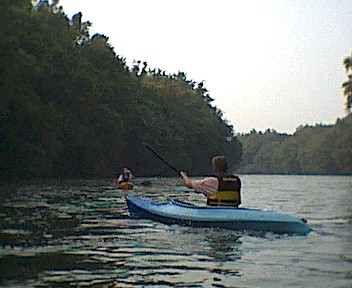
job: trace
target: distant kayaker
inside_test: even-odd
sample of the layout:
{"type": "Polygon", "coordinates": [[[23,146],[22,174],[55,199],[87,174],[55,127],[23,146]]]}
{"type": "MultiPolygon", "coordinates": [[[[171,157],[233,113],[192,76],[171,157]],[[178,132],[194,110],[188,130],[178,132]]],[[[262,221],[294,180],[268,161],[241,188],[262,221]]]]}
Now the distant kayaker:
{"type": "Polygon", "coordinates": [[[239,206],[241,203],[241,181],[239,177],[233,174],[228,174],[228,166],[226,158],[223,156],[216,156],[212,158],[212,167],[214,176],[198,180],[189,178],[186,172],[182,171],[181,170],[180,174],[186,187],[193,188],[197,192],[203,193],[207,198],[207,205],[216,206],[239,206]]]}
{"type": "Polygon", "coordinates": [[[129,169],[125,167],[121,173],[121,175],[120,173],[117,179],[117,183],[120,184],[124,182],[131,182],[134,177],[134,176],[130,169],[129,169]]]}

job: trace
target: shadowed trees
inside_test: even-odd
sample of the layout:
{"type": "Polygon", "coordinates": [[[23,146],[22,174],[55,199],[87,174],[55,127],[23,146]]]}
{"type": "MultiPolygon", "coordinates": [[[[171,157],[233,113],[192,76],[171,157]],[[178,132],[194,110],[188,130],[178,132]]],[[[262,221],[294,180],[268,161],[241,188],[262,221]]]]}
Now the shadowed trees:
{"type": "Polygon", "coordinates": [[[3,28],[0,32],[1,53],[0,58],[1,93],[0,114],[0,160],[1,176],[2,180],[45,177],[111,177],[124,166],[128,166],[138,175],[174,175],[172,171],[165,168],[162,163],[147,151],[141,143],[146,142],[150,144],[176,166],[196,175],[209,173],[210,159],[214,154],[225,154],[234,168],[239,163],[241,156],[241,147],[231,127],[218,113],[219,109],[211,105],[212,99],[203,84],[188,80],[185,73],[168,74],[160,69],[150,69],[146,62],[137,61],[131,69],[127,66],[124,58],[116,54],[104,34],[89,35],[90,21],[82,22],[82,14],[78,13],[69,19],[58,2],[38,1],[33,7],[30,0],[5,1],[0,4],[0,20],[3,28]]]}
{"type": "Polygon", "coordinates": [[[337,120],[335,125],[329,125],[303,126],[299,127],[293,135],[281,134],[274,131],[268,130],[264,133],[253,131],[249,134],[239,136],[239,139],[243,146],[243,160],[240,167],[241,173],[270,174],[293,174],[350,175],[352,174],[352,139],[352,116],[350,113],[346,118],[337,120]]]}
{"type": "Polygon", "coordinates": [[[347,112],[350,112],[352,104],[352,53],[350,57],[346,57],[343,64],[347,75],[347,79],[342,85],[343,91],[345,98],[345,108],[347,112]]]}

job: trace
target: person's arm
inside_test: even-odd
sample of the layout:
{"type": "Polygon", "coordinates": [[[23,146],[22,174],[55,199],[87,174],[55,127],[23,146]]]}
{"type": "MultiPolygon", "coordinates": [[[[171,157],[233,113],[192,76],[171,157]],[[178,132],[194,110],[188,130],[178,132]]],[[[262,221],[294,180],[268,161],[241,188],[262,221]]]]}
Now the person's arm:
{"type": "Polygon", "coordinates": [[[181,171],[180,174],[185,186],[189,188],[193,188],[192,185],[191,179],[190,179],[186,173],[187,172],[181,171]]]}
{"type": "Polygon", "coordinates": [[[193,180],[190,178],[188,176],[185,172],[181,171],[180,174],[186,187],[193,188],[197,192],[203,193],[206,197],[210,195],[215,194],[218,188],[218,179],[215,177],[208,177],[203,179],[197,180],[193,180]]]}

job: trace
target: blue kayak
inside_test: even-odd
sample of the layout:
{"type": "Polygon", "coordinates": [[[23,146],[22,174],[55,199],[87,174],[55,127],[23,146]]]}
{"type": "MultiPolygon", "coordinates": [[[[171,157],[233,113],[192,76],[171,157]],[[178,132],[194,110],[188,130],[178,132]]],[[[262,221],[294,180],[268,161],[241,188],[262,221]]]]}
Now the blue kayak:
{"type": "Polygon", "coordinates": [[[156,203],[149,200],[133,196],[127,196],[126,200],[131,218],[138,218],[149,219],[168,224],[175,224],[202,227],[215,227],[238,230],[272,232],[280,234],[307,234],[310,230],[305,220],[290,215],[269,211],[264,211],[252,209],[228,207],[210,206],[198,206],[188,203],[173,200],[165,203],[156,203]]]}

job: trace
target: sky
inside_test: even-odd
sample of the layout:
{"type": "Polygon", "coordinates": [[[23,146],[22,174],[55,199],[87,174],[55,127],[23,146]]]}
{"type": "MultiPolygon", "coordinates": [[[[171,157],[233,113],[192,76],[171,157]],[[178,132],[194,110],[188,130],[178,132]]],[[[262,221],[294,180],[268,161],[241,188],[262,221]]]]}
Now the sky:
{"type": "Polygon", "coordinates": [[[301,125],[334,124],[338,118],[345,118],[344,101],[341,85],[347,79],[342,61],[352,53],[352,0],[346,0],[176,0],[59,0],[66,15],[71,18],[75,13],[82,12],[84,21],[90,21],[93,25],[90,31],[91,36],[97,33],[106,35],[116,54],[124,57],[131,68],[133,60],[146,61],[150,69],[159,68],[169,74],[185,72],[188,80],[192,80],[198,83],[203,81],[216,106],[223,111],[225,119],[234,127],[235,133],[247,133],[254,129],[258,131],[273,129],[279,132],[292,134],[301,125]]]}

